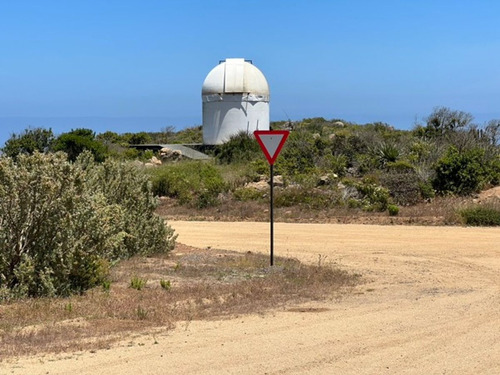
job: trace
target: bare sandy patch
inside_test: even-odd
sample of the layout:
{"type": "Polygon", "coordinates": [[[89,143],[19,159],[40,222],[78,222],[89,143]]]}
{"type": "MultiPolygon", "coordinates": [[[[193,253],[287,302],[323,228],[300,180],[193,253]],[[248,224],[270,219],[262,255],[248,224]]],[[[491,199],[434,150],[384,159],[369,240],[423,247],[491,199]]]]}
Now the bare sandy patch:
{"type": "MultiPolygon", "coordinates": [[[[38,357],[0,364],[0,372],[10,374],[172,374],[496,374],[500,371],[500,228],[371,226],[353,225],[291,224],[277,223],[275,248],[278,255],[293,256],[307,262],[329,261],[362,275],[368,282],[357,287],[355,293],[344,299],[309,303],[277,309],[273,312],[217,321],[194,321],[180,325],[177,329],[130,339],[119,347],[104,351],[67,354],[66,358],[38,357]]],[[[250,223],[170,222],[179,234],[179,241],[188,245],[204,248],[267,252],[269,239],[267,223],[250,223]]]]}

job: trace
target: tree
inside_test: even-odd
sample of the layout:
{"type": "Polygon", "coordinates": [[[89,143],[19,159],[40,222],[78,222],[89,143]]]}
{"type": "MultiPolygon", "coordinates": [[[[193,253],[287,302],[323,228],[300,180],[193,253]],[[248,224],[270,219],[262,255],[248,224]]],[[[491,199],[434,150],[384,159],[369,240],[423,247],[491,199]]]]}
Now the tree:
{"type": "Polygon", "coordinates": [[[63,133],[55,140],[53,148],[54,151],[62,151],[66,153],[70,161],[75,161],[76,159],[83,151],[88,150],[92,153],[96,161],[101,162],[105,160],[106,156],[106,148],[102,143],[95,139],[95,133],[89,129],[76,129],[67,133],[63,133]]]}
{"type": "Polygon", "coordinates": [[[121,140],[121,136],[118,133],[110,131],[106,131],[106,132],[98,134],[95,139],[105,144],[119,144],[121,140]]]}
{"type": "Polygon", "coordinates": [[[150,135],[146,132],[139,132],[137,133],[127,133],[123,135],[124,141],[125,139],[127,143],[131,145],[143,144],[147,144],[152,142],[152,139],[150,135]]]}
{"type": "Polygon", "coordinates": [[[497,145],[500,141],[500,119],[495,119],[489,121],[485,129],[485,134],[488,139],[491,143],[493,145],[497,145]]]}
{"type": "Polygon", "coordinates": [[[175,126],[170,125],[161,129],[161,142],[159,143],[167,143],[175,134],[175,126]]]}
{"type": "Polygon", "coordinates": [[[7,141],[2,151],[6,156],[15,158],[20,154],[32,154],[36,151],[44,153],[50,149],[54,141],[54,136],[51,129],[37,128],[32,129],[28,127],[21,135],[13,134],[7,141]]]}
{"type": "Polygon", "coordinates": [[[427,135],[436,136],[442,135],[446,133],[455,131],[459,129],[463,129],[471,125],[474,118],[470,113],[455,110],[445,107],[435,107],[433,111],[426,119],[426,131],[427,135]]]}

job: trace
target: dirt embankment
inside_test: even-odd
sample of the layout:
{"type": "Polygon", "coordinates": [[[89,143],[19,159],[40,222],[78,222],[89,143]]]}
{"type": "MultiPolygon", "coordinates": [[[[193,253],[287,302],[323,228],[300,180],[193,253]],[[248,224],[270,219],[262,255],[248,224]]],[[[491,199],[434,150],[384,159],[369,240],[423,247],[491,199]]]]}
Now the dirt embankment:
{"type": "MultiPolygon", "coordinates": [[[[500,228],[375,226],[322,224],[293,224],[277,223],[275,227],[275,250],[277,255],[292,256],[307,262],[336,262],[344,268],[363,275],[365,283],[357,287],[354,293],[343,299],[297,306],[261,315],[235,317],[229,320],[202,322],[186,322],[173,331],[134,338],[120,347],[94,353],[77,353],[55,358],[41,357],[0,364],[0,374],[147,374],[450,374],[500,374],[500,228]]],[[[170,222],[179,234],[179,242],[192,246],[267,252],[269,247],[268,223],[170,222]]]]}

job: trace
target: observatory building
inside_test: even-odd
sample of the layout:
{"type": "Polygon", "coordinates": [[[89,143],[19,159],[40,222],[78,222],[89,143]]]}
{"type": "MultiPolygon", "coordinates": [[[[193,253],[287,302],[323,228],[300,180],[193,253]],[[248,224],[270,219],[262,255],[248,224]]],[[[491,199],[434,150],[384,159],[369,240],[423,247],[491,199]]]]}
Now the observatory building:
{"type": "Polygon", "coordinates": [[[232,136],[244,131],[251,135],[255,130],[269,130],[269,87],[266,79],[260,70],[253,65],[251,61],[240,58],[228,58],[211,70],[207,76],[202,86],[203,124],[203,144],[208,145],[217,145],[228,141],[232,136]]]}

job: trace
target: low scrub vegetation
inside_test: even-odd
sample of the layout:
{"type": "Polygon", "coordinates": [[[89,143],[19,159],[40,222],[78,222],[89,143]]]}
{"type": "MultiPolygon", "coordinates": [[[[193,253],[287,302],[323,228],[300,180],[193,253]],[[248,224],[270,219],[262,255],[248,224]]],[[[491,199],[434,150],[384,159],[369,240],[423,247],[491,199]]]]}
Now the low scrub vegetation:
{"type": "Polygon", "coordinates": [[[472,226],[500,226],[500,205],[495,205],[492,204],[488,205],[476,205],[461,209],[459,213],[463,220],[464,224],[472,226]]]}
{"type": "MultiPolygon", "coordinates": [[[[437,107],[411,130],[398,130],[385,123],[377,122],[361,125],[338,119],[310,118],[295,122],[275,122],[270,125],[274,129],[289,129],[291,133],[275,165],[274,174],[281,177],[282,183],[275,186],[276,207],[318,210],[347,209],[354,215],[376,212],[400,217],[408,207],[413,207],[440,197],[468,197],[486,188],[500,184],[500,120],[492,120],[480,127],[469,113],[444,107],[437,107]]],[[[240,133],[222,145],[203,150],[212,156],[212,161],[164,160],[161,166],[151,167],[148,171],[155,195],[170,198],[179,205],[193,210],[205,210],[216,207],[222,211],[225,205],[243,202],[264,204],[268,197],[268,188],[261,183],[269,180],[269,167],[257,143],[250,134],[240,133]]],[[[65,152],[71,160],[76,160],[82,151],[90,152],[99,164],[107,160],[134,160],[139,164],[161,156],[154,150],[140,151],[129,146],[151,143],[201,143],[202,127],[194,127],[178,131],[170,126],[159,132],[145,132],[118,134],[113,132],[97,134],[87,129],[77,129],[55,136],[50,129],[28,129],[23,133],[10,137],[3,149],[4,155],[15,159],[34,152],[49,153],[59,150],[65,152]]]]}
{"type": "Polygon", "coordinates": [[[193,320],[216,318],[252,313],[264,313],[268,310],[313,300],[339,298],[360,281],[360,277],[337,268],[322,259],[317,264],[305,265],[294,259],[277,258],[273,268],[269,267],[268,255],[196,249],[180,246],[179,251],[172,252],[168,256],[136,257],[118,264],[111,272],[111,284],[110,289],[96,288],[90,293],[63,298],[42,298],[13,301],[2,306],[2,318],[0,322],[0,360],[6,356],[32,355],[38,352],[53,352],[105,348],[129,333],[160,327],[164,330],[173,327],[180,321],[187,325],[193,320]]]}
{"type": "Polygon", "coordinates": [[[226,185],[218,169],[213,165],[209,163],[196,161],[194,162],[189,161],[181,163],[167,165],[156,168],[149,171],[151,176],[153,191],[157,196],[166,196],[178,199],[180,204],[184,204],[198,208],[202,208],[217,204],[219,195],[226,190],[226,185]]]}

